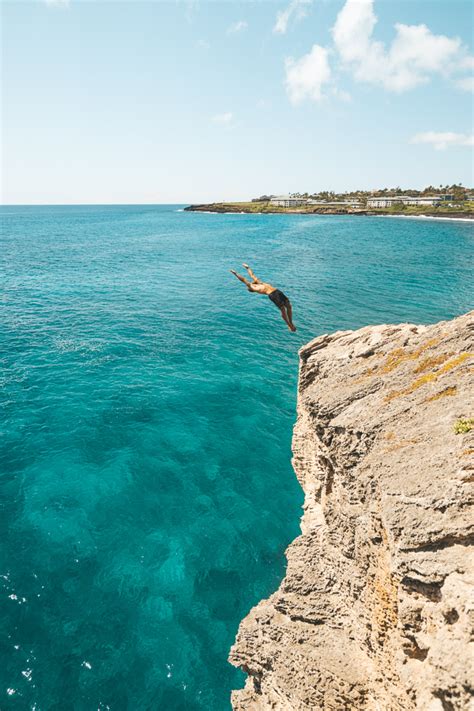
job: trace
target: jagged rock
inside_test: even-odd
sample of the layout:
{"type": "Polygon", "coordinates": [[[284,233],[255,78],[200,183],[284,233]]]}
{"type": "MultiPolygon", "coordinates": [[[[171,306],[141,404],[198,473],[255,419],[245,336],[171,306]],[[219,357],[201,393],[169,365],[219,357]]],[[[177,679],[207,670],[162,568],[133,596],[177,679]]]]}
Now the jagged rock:
{"type": "Polygon", "coordinates": [[[305,494],[302,535],[289,546],[287,573],[277,592],[256,606],[242,622],[229,661],[248,673],[245,689],[232,692],[234,711],[376,710],[381,711],[467,711],[472,694],[472,653],[469,649],[474,604],[468,600],[473,588],[473,562],[469,555],[474,533],[472,510],[474,469],[474,432],[454,434],[455,420],[474,416],[472,379],[474,312],[433,326],[384,325],[320,336],[301,350],[297,421],[293,437],[294,469],[305,494]]]}

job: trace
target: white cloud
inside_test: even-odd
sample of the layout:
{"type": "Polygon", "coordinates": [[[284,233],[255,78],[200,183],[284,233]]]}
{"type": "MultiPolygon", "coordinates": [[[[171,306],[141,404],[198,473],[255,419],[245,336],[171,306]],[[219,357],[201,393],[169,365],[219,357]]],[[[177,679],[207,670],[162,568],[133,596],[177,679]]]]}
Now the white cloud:
{"type": "Polygon", "coordinates": [[[460,68],[468,70],[473,70],[474,72],[474,56],[465,56],[460,62],[460,68]]]}
{"type": "Polygon", "coordinates": [[[290,20],[294,17],[295,20],[299,20],[305,17],[307,13],[305,7],[311,4],[312,0],[291,0],[291,1],[287,8],[277,13],[275,24],[273,28],[273,33],[285,34],[287,30],[290,20]]]}
{"type": "Polygon", "coordinates": [[[368,49],[372,32],[377,21],[372,6],[371,0],[361,0],[357,2],[353,0],[348,0],[339,13],[332,31],[335,44],[343,60],[349,62],[361,59],[368,49]]]}
{"type": "Polygon", "coordinates": [[[456,133],[452,132],[439,132],[430,131],[417,134],[411,138],[410,143],[415,144],[428,144],[433,146],[437,150],[443,150],[452,146],[474,146],[474,135],[456,133]]]}
{"type": "Polygon", "coordinates": [[[58,7],[65,8],[69,6],[69,0],[44,0],[45,4],[50,7],[58,7]]]}
{"type": "Polygon", "coordinates": [[[235,34],[241,32],[246,29],[247,29],[248,25],[247,21],[241,20],[232,24],[227,30],[227,34],[235,34]]]}
{"type": "Polygon", "coordinates": [[[214,115],[211,120],[215,123],[223,125],[229,125],[232,123],[233,117],[233,113],[231,112],[225,112],[223,113],[214,115]]]}
{"type": "Polygon", "coordinates": [[[201,39],[197,41],[196,46],[201,49],[207,50],[210,48],[210,44],[208,41],[201,39]]]}
{"type": "MultiPolygon", "coordinates": [[[[333,83],[328,58],[330,54],[340,59],[339,69],[348,70],[356,81],[380,86],[388,91],[403,92],[428,82],[435,76],[449,79],[453,86],[464,91],[474,91],[474,78],[465,74],[474,67],[474,57],[469,56],[460,38],[433,33],[425,24],[411,25],[395,23],[395,37],[389,45],[374,38],[374,31],[378,20],[374,11],[374,0],[346,0],[336,19],[332,32],[334,48],[324,48],[314,44],[310,52],[299,60],[287,59],[285,63],[286,74],[285,83],[291,101],[296,104],[306,98],[318,101],[323,97],[323,84],[333,83]]],[[[312,0],[292,0],[287,8],[279,13],[273,31],[284,34],[292,17],[305,14],[305,8],[312,0]]],[[[333,85],[328,93],[343,101],[349,101],[351,96],[333,85]]]]}
{"type": "Polygon", "coordinates": [[[328,83],[331,78],[331,71],[328,59],[328,50],[320,46],[315,44],[309,53],[298,60],[291,58],[286,59],[285,65],[286,69],[286,76],[285,85],[291,102],[295,104],[299,103],[307,98],[318,102],[323,96],[322,91],[323,85],[328,83]]]}
{"type": "Polygon", "coordinates": [[[468,58],[459,38],[433,34],[426,25],[408,25],[397,23],[395,27],[396,35],[388,49],[384,43],[372,38],[377,19],[373,9],[373,0],[346,0],[345,5],[339,13],[332,31],[335,46],[344,66],[352,71],[354,78],[358,81],[380,85],[390,91],[401,92],[427,82],[432,74],[448,75],[467,68],[468,58]]]}

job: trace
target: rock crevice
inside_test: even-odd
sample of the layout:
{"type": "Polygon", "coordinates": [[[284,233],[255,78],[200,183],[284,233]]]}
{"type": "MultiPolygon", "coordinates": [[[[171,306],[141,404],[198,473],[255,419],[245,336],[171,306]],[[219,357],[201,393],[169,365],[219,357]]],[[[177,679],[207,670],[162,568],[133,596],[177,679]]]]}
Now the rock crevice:
{"type": "Polygon", "coordinates": [[[469,645],[473,624],[469,595],[473,585],[473,565],[470,550],[474,535],[472,482],[474,478],[474,432],[455,434],[455,421],[473,416],[472,382],[474,313],[432,326],[399,325],[367,327],[355,332],[340,332],[315,339],[301,350],[297,416],[293,439],[294,471],[305,493],[302,533],[287,549],[287,572],[278,590],[270,598],[259,603],[242,622],[229,661],[249,674],[244,689],[233,692],[232,703],[235,711],[306,711],[310,709],[338,710],[431,711],[467,711],[472,694],[472,658],[469,645]]]}

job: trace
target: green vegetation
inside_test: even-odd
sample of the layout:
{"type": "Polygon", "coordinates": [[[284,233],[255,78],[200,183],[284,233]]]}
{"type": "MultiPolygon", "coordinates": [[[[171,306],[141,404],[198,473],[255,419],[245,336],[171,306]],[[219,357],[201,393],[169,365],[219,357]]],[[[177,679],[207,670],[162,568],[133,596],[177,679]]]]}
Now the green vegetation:
{"type": "Polygon", "coordinates": [[[454,430],[455,434],[467,434],[470,430],[474,428],[474,418],[459,418],[454,424],[454,430]]]}
{"type": "MultiPolygon", "coordinates": [[[[293,197],[332,201],[353,199],[357,199],[365,204],[366,200],[373,197],[394,197],[402,195],[410,195],[416,197],[420,197],[436,195],[450,195],[454,203],[461,202],[470,198],[473,192],[471,188],[464,187],[461,182],[457,184],[447,185],[441,185],[436,186],[430,185],[421,190],[417,190],[410,188],[403,188],[399,186],[392,188],[384,188],[372,191],[360,190],[337,193],[333,191],[321,191],[313,193],[291,193],[293,197]]],[[[264,201],[272,196],[265,195],[257,200],[264,201]]]]}

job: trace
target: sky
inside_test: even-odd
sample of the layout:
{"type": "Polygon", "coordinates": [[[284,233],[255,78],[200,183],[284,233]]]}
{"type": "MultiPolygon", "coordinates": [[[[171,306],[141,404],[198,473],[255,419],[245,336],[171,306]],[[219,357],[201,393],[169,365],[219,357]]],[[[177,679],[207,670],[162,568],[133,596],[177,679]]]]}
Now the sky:
{"type": "Polygon", "coordinates": [[[473,185],[473,10],[468,0],[261,0],[257,2],[186,0],[155,1],[125,0],[5,0],[1,2],[2,26],[2,176],[1,195],[3,204],[194,203],[227,200],[245,200],[265,194],[423,186],[458,183],[473,185]]]}

